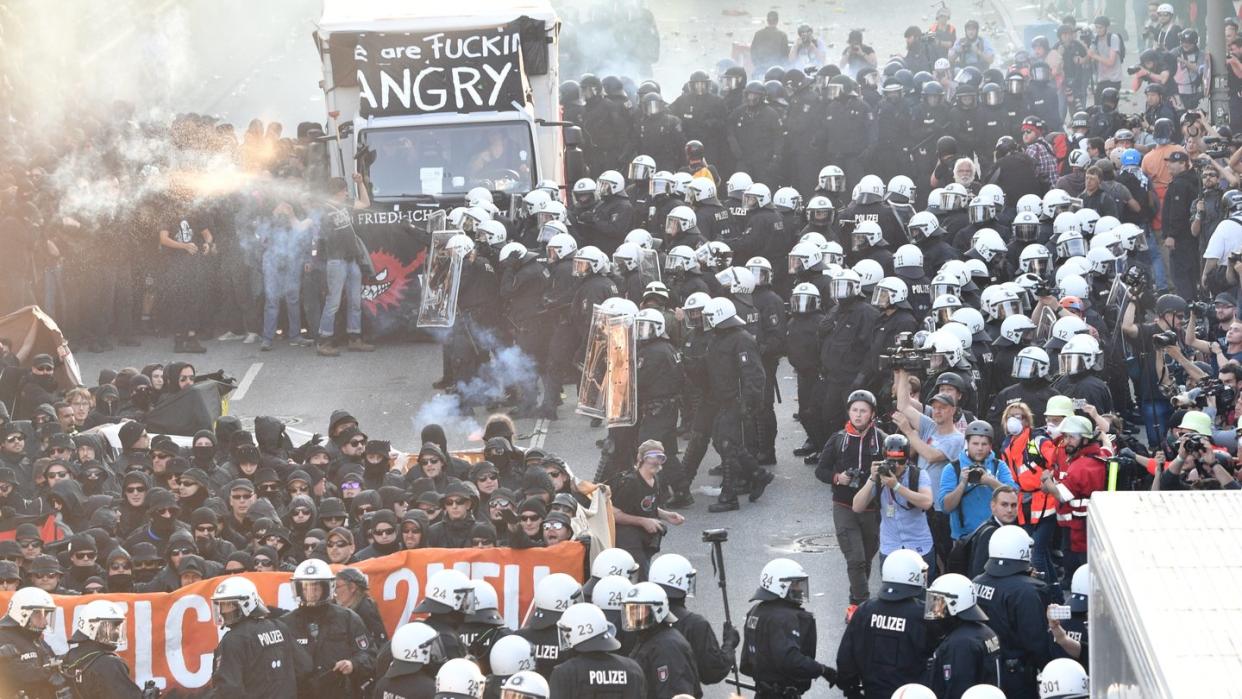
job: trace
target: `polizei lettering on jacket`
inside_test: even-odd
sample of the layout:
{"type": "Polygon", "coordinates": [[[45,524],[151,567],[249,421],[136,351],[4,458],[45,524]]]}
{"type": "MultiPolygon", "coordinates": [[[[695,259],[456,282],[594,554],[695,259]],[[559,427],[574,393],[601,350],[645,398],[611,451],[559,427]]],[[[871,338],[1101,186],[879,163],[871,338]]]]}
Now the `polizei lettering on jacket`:
{"type": "Polygon", "coordinates": [[[876,614],[871,617],[870,628],[903,633],[906,629],[907,619],[900,617],[896,617],[876,614]]]}
{"type": "Polygon", "coordinates": [[[619,670],[592,670],[588,672],[588,680],[590,685],[624,685],[628,684],[629,680],[627,671],[619,670]]]}

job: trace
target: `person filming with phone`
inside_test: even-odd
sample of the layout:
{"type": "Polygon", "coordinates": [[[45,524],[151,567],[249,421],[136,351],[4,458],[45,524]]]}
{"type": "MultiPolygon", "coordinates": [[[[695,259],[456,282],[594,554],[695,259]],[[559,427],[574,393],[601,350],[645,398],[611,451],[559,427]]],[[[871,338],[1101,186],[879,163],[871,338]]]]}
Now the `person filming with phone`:
{"type": "Polygon", "coordinates": [[[968,425],[965,431],[965,450],[943,470],[936,502],[949,517],[952,538],[956,540],[969,535],[991,515],[991,492],[1002,484],[1017,488],[1010,470],[993,452],[994,435],[991,425],[984,420],[975,420],[968,425]]]}

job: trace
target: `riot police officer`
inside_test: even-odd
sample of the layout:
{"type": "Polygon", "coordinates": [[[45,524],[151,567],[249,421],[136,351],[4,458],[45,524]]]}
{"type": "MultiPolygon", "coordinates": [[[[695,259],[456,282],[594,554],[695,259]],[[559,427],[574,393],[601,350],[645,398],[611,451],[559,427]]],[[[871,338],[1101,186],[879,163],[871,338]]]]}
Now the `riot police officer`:
{"type": "Polygon", "coordinates": [[[487,658],[489,669],[486,689],[484,695],[486,699],[500,699],[502,685],[513,675],[529,672],[534,673],[536,664],[533,649],[529,642],[519,636],[511,635],[498,640],[491,648],[487,658]]]}
{"type": "Polygon", "coordinates": [[[545,386],[542,408],[544,418],[557,419],[556,410],[560,403],[560,389],[571,372],[574,354],[577,348],[577,331],[572,323],[575,309],[574,298],[580,278],[574,274],[577,243],[560,222],[551,222],[547,225],[556,232],[549,237],[545,248],[547,265],[550,273],[549,282],[546,286],[541,308],[548,317],[550,325],[545,386]]]}
{"type": "Polygon", "coordinates": [[[636,635],[636,643],[630,654],[642,669],[647,680],[647,695],[649,699],[667,699],[679,694],[701,696],[702,690],[698,677],[698,670],[694,654],[688,642],[673,625],[676,619],[670,609],[667,595],[662,587],[652,582],[640,582],[630,588],[624,598],[622,608],[622,628],[636,635]]]}
{"type": "Polygon", "coordinates": [[[475,606],[474,587],[464,574],[454,569],[447,568],[432,575],[427,581],[424,599],[416,606],[414,611],[429,614],[423,622],[436,630],[440,635],[444,653],[447,658],[460,658],[467,654],[460,640],[460,630],[465,621],[465,612],[475,606]]]}
{"type": "Polygon", "coordinates": [[[909,106],[903,98],[903,85],[894,78],[887,78],[883,84],[881,101],[875,111],[877,133],[882,135],[878,142],[872,157],[870,171],[887,180],[894,176],[910,172],[911,161],[909,151],[909,139],[912,132],[913,116],[909,106]]]}
{"type": "Polygon", "coordinates": [[[676,169],[680,163],[686,139],[684,135],[681,120],[669,111],[663,97],[657,91],[643,95],[640,103],[641,113],[638,124],[638,146],[639,152],[651,155],[660,168],[668,170],[676,169]]]}
{"type": "Polygon", "coordinates": [[[578,603],[566,608],[554,627],[553,636],[563,638],[567,649],[573,651],[569,658],[555,667],[548,676],[553,697],[579,697],[583,699],[644,699],[648,696],[646,676],[636,660],[616,654],[621,645],[615,638],[602,610],[590,603],[578,603]]]}
{"type": "Polygon", "coordinates": [[[432,695],[435,690],[435,673],[445,660],[439,633],[431,627],[421,622],[411,622],[398,627],[392,637],[390,646],[393,660],[386,673],[376,684],[375,695],[387,699],[418,699],[432,695]]]}
{"type": "Polygon", "coordinates": [[[1039,675],[1039,699],[1087,699],[1090,695],[1089,677],[1081,664],[1071,659],[1065,658],[1059,658],[1051,661],[1043,668],[1039,675]]]}
{"type": "Polygon", "coordinates": [[[711,80],[707,72],[699,70],[691,74],[685,91],[675,99],[669,107],[669,111],[681,120],[682,130],[686,139],[699,141],[703,144],[707,161],[720,163],[726,149],[724,145],[724,127],[729,111],[722,96],[713,94],[711,80]]]}
{"type": "MultiPolygon", "coordinates": [[[[543,381],[545,394],[561,389],[549,373],[549,364],[547,360],[549,333],[547,320],[542,303],[551,283],[552,274],[536,253],[530,252],[522,243],[510,242],[502,248],[499,258],[501,273],[501,297],[505,305],[505,316],[517,346],[538,368],[543,381]]],[[[532,413],[536,404],[537,392],[532,384],[520,392],[519,412],[532,413]]]]}
{"type": "Polygon", "coordinates": [[[727,129],[727,141],[737,170],[751,173],[760,182],[774,182],[778,172],[781,141],[783,130],[780,114],[766,102],[767,96],[763,83],[751,80],[744,89],[744,102],[730,114],[727,129]]]}
{"type": "Polygon", "coordinates": [[[953,105],[950,109],[949,124],[949,134],[955,138],[959,147],[959,154],[963,157],[971,157],[980,146],[979,137],[978,91],[974,85],[967,83],[958,86],[953,98],[953,105]]]}
{"type": "Polygon", "coordinates": [[[590,212],[590,217],[586,222],[590,224],[596,233],[595,244],[604,249],[613,249],[623,241],[626,234],[634,227],[635,209],[625,190],[625,182],[623,177],[617,170],[609,170],[600,174],[597,180],[597,194],[599,201],[590,212]]]}
{"type": "Polygon", "coordinates": [[[851,242],[846,236],[851,235],[855,226],[864,221],[873,221],[879,224],[884,236],[890,247],[902,246],[909,240],[905,228],[899,220],[893,210],[885,201],[886,193],[885,184],[878,176],[869,174],[861,178],[857,186],[854,200],[838,215],[839,237],[836,242],[844,247],[851,242]]]}
{"type": "Polygon", "coordinates": [[[759,602],[747,612],[739,668],[742,673],[753,678],[756,686],[756,699],[785,699],[791,696],[800,696],[808,690],[815,679],[822,677],[834,686],[837,679],[837,670],[816,661],[817,629],[814,615],[802,607],[809,596],[809,576],[799,563],[785,558],[777,558],[767,563],[761,571],[759,586],[751,599],[759,602]]]}
{"type": "Polygon", "coordinates": [[[288,635],[288,628],[270,619],[253,582],[241,576],[232,576],[219,583],[212,594],[212,605],[217,624],[228,630],[220,640],[215,651],[211,683],[213,699],[241,697],[292,699],[298,695],[298,670],[309,670],[310,660],[288,635]]]}
{"type": "Polygon", "coordinates": [[[928,623],[928,635],[942,639],[933,653],[927,668],[926,685],[943,699],[961,699],[966,690],[977,684],[1000,685],[1001,643],[995,632],[987,625],[988,617],[978,606],[975,592],[970,580],[963,575],[951,573],[939,576],[927,590],[924,618],[928,623]]]}
{"type": "Polygon", "coordinates": [[[723,680],[734,666],[734,654],[741,637],[731,624],[725,622],[719,643],[709,622],[702,616],[686,608],[686,599],[695,594],[698,573],[685,557],[674,553],[665,553],[654,559],[648,571],[648,580],[662,587],[667,595],[671,613],[675,618],[672,626],[683,635],[693,650],[700,683],[705,684],[714,684],[723,680]]]}
{"type": "Polygon", "coordinates": [[[759,467],[747,446],[744,432],[760,409],[765,379],[758,346],[754,337],[746,331],[733,303],[725,298],[712,298],[704,312],[705,322],[712,335],[708,348],[706,361],[710,399],[718,408],[712,430],[712,442],[724,462],[722,486],[718,501],[708,507],[711,512],[733,511],[739,509],[738,494],[747,491],[751,502],[757,501],[774,477],[771,473],[759,467]]]}
{"type": "Polygon", "coordinates": [[[984,173],[990,173],[996,158],[995,147],[1000,138],[1013,134],[1015,127],[1009,116],[1005,103],[1005,95],[1000,84],[990,82],[983,85],[980,91],[980,105],[977,112],[978,119],[976,132],[975,151],[979,160],[980,170],[984,173]]]}
{"type": "Polygon", "coordinates": [[[573,275],[581,279],[574,293],[571,312],[573,328],[578,335],[574,344],[579,355],[583,352],[586,336],[595,305],[601,304],[607,299],[618,295],[617,287],[610,277],[606,274],[609,262],[607,256],[596,246],[587,246],[576,251],[574,260],[573,275]]]}
{"type": "MultiPolygon", "coordinates": [[[[703,241],[726,239],[732,237],[732,218],[729,211],[719,199],[716,184],[707,177],[695,177],[687,187],[687,202],[693,209],[696,221],[696,230],[703,241]]],[[[676,235],[668,227],[666,218],[666,235],[676,235]]],[[[698,245],[687,242],[683,243],[697,249],[698,245]]]]}
{"type": "Polygon", "coordinates": [[[333,603],[335,575],[329,566],[317,559],[307,559],[298,565],[292,577],[293,595],[300,606],[280,619],[288,629],[294,642],[310,655],[313,667],[299,689],[299,697],[361,697],[360,687],[369,680],[374,670],[374,650],[370,645],[368,632],[360,617],[353,611],[333,603]]]}
{"type": "Polygon", "coordinates": [[[846,173],[846,187],[852,187],[863,175],[873,147],[878,141],[875,121],[870,106],[857,94],[857,84],[849,76],[842,75],[831,78],[827,90],[829,101],[825,111],[824,150],[826,161],[837,165],[846,173]]]}
{"type": "Polygon", "coordinates": [[[1030,561],[1033,540],[1019,525],[1007,525],[997,528],[988,541],[988,559],[981,574],[973,580],[980,609],[988,616],[987,623],[997,635],[1001,646],[1001,670],[1000,685],[1008,697],[1015,699],[1036,699],[1036,675],[1050,658],[1051,651],[1046,630],[1045,607],[1051,601],[1046,585],[1031,574],[1030,561]]]}
{"type": "Polygon", "coordinates": [[[920,599],[926,587],[928,565],[918,553],[909,549],[899,549],[883,560],[880,592],[878,598],[871,598],[860,604],[847,624],[837,654],[838,682],[847,697],[871,696],[886,697],[903,684],[920,681],[925,671],[929,640],[923,617],[923,603],[920,599]]]}
{"type": "Polygon", "coordinates": [[[34,699],[52,698],[58,686],[64,686],[64,678],[51,666],[56,656],[44,640],[43,635],[56,609],[55,603],[47,592],[37,587],[26,587],[15,591],[10,599],[6,614],[0,621],[0,647],[11,646],[14,655],[0,658],[0,662],[8,689],[15,692],[22,691],[34,699]]]}
{"type": "Polygon", "coordinates": [[[949,110],[945,100],[945,90],[939,83],[932,81],[924,84],[921,89],[922,102],[914,108],[913,112],[911,137],[915,171],[918,181],[927,181],[936,163],[936,141],[945,134],[949,126],[949,110]]]}
{"type": "Polygon", "coordinates": [[[516,634],[530,642],[535,654],[537,672],[549,678],[557,666],[565,661],[561,654],[558,626],[564,612],[583,599],[583,588],[571,577],[562,573],[553,573],[543,578],[536,584],[533,609],[522,627],[516,634]]]}
{"type": "Polygon", "coordinates": [[[1089,638],[1088,617],[1091,580],[1089,565],[1080,565],[1071,578],[1071,592],[1069,600],[1071,618],[1058,620],[1050,620],[1049,624],[1053,642],[1057,645],[1052,649],[1054,657],[1069,657],[1089,666],[1089,638]]]}
{"type": "Polygon", "coordinates": [[[75,696],[84,699],[141,699],[142,693],[132,679],[127,664],[114,652],[125,643],[125,608],[121,604],[106,600],[94,600],[80,607],[70,643],[75,644],[63,658],[63,672],[74,682],[75,696]]]}
{"type": "Polygon", "coordinates": [[[484,360],[479,339],[488,331],[496,327],[499,308],[499,280],[489,260],[477,252],[475,242],[463,234],[452,236],[446,247],[462,259],[462,267],[458,300],[458,317],[449,336],[451,375],[459,382],[469,382],[477,373],[484,360]]]}
{"type": "Polygon", "coordinates": [[[678,401],[683,389],[684,375],[679,354],[669,339],[665,327],[666,319],[662,312],[653,308],[640,310],[636,316],[635,331],[638,344],[637,375],[638,413],[638,444],[653,438],[665,445],[666,460],[664,467],[669,483],[680,483],[681,466],[677,456],[677,429],[678,401]]]}
{"type": "Polygon", "coordinates": [[[820,341],[821,373],[824,378],[823,395],[824,419],[828,430],[845,423],[847,407],[846,396],[853,390],[863,386],[871,365],[872,348],[879,311],[862,297],[861,277],[850,268],[838,272],[830,278],[830,293],[836,304],[826,315],[820,329],[820,341]],[[843,362],[841,357],[854,357],[857,361],[843,362]]]}
{"type": "Polygon", "coordinates": [[[456,658],[448,661],[436,672],[435,683],[435,693],[432,699],[483,699],[486,686],[486,679],[479,668],[473,661],[463,658],[456,658]]]}
{"type": "Polygon", "coordinates": [[[637,137],[634,120],[624,98],[624,89],[615,77],[609,75],[608,86],[596,76],[588,74],[582,77],[580,84],[585,101],[583,125],[588,137],[587,159],[592,171],[596,172],[623,167],[635,148],[637,137]]]}
{"type": "Polygon", "coordinates": [[[757,457],[759,465],[772,465],[776,463],[775,445],[777,436],[777,422],[774,409],[777,377],[776,373],[781,357],[785,355],[786,323],[785,303],[773,287],[774,270],[768,260],[762,257],[753,257],[746,264],[755,280],[755,289],[751,296],[759,321],[760,329],[758,340],[766,378],[762,412],[757,418],[757,457]]]}

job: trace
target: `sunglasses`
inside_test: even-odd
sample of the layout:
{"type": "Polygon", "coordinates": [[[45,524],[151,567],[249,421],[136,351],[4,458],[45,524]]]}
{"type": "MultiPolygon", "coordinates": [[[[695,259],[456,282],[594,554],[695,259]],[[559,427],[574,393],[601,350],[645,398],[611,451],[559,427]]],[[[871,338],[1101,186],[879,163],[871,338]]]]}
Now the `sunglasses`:
{"type": "Polygon", "coordinates": [[[325,545],[329,548],[345,548],[349,546],[348,542],[340,541],[330,541],[325,545]]]}
{"type": "Polygon", "coordinates": [[[153,452],[151,457],[155,460],[165,460],[171,458],[171,455],[166,453],[160,452],[153,452]]]}
{"type": "Polygon", "coordinates": [[[432,515],[438,514],[440,508],[433,506],[419,506],[420,510],[427,514],[432,515]]]}
{"type": "Polygon", "coordinates": [[[544,529],[561,530],[566,528],[565,524],[561,522],[546,522],[542,525],[544,529]]]}
{"type": "Polygon", "coordinates": [[[56,480],[65,479],[69,477],[68,473],[64,471],[57,471],[53,472],[47,472],[44,477],[51,480],[56,480]]]}
{"type": "Polygon", "coordinates": [[[239,493],[235,494],[231,494],[230,498],[233,500],[245,500],[249,499],[253,497],[253,493],[239,493]]]}
{"type": "Polygon", "coordinates": [[[349,481],[341,484],[341,490],[361,490],[361,483],[353,481],[349,481]]]}
{"type": "Polygon", "coordinates": [[[308,551],[312,550],[317,546],[318,546],[320,542],[313,542],[309,543],[304,543],[303,548],[308,551]]]}
{"type": "Polygon", "coordinates": [[[290,486],[288,489],[290,493],[295,494],[305,493],[309,492],[309,487],[305,486],[290,486]]]}
{"type": "Polygon", "coordinates": [[[519,519],[523,522],[536,522],[540,521],[543,517],[536,515],[522,515],[519,519]]]}
{"type": "Polygon", "coordinates": [[[177,508],[168,507],[163,508],[156,509],[156,513],[160,515],[173,515],[177,512],[177,508]]]}
{"type": "Polygon", "coordinates": [[[403,527],[401,531],[403,535],[417,534],[421,534],[422,530],[418,527],[413,525],[408,527],[403,527]]]}
{"type": "Polygon", "coordinates": [[[25,442],[25,437],[21,435],[13,435],[6,438],[5,441],[7,443],[15,443],[20,441],[25,442]]]}
{"type": "Polygon", "coordinates": [[[392,528],[388,528],[382,529],[377,528],[372,530],[372,535],[379,537],[385,537],[392,536],[396,534],[396,530],[392,528]]]}
{"type": "Polygon", "coordinates": [[[489,504],[490,507],[495,508],[507,508],[511,506],[511,502],[507,500],[503,499],[495,499],[497,500],[492,500],[489,504]]]}
{"type": "Polygon", "coordinates": [[[142,486],[133,486],[131,487],[126,487],[124,491],[128,494],[134,494],[145,493],[147,490],[147,488],[142,486]]]}
{"type": "Polygon", "coordinates": [[[89,551],[85,552],[73,553],[73,559],[83,561],[96,559],[98,553],[89,551]]]}
{"type": "Polygon", "coordinates": [[[468,500],[460,498],[452,498],[444,500],[447,506],[466,506],[469,502],[468,500]]]}
{"type": "Polygon", "coordinates": [[[480,476],[475,480],[482,482],[483,481],[498,481],[498,476],[495,474],[484,474],[480,476]]]}
{"type": "Polygon", "coordinates": [[[170,554],[174,556],[183,555],[188,555],[193,553],[193,549],[187,548],[179,548],[170,550],[170,554]]]}
{"type": "Polygon", "coordinates": [[[114,571],[120,571],[131,570],[131,565],[124,563],[114,563],[109,565],[109,570],[114,571]]]}
{"type": "Polygon", "coordinates": [[[266,558],[255,558],[254,561],[256,567],[271,567],[273,564],[271,560],[266,558]]]}
{"type": "Polygon", "coordinates": [[[352,440],[347,443],[351,446],[364,446],[367,440],[352,440]]]}
{"type": "Polygon", "coordinates": [[[19,546],[22,548],[42,548],[44,543],[40,540],[27,540],[19,542],[19,546]]]}
{"type": "Polygon", "coordinates": [[[62,574],[59,573],[31,573],[31,579],[50,579],[58,577],[62,574]]]}
{"type": "Polygon", "coordinates": [[[291,512],[295,516],[309,516],[312,512],[308,509],[304,508],[296,508],[291,512]]]}
{"type": "Polygon", "coordinates": [[[357,511],[359,515],[363,515],[371,513],[374,509],[373,507],[365,505],[357,507],[357,511]]]}
{"type": "Polygon", "coordinates": [[[429,458],[425,459],[420,459],[418,463],[421,465],[438,464],[442,463],[441,459],[435,458],[429,458]]]}

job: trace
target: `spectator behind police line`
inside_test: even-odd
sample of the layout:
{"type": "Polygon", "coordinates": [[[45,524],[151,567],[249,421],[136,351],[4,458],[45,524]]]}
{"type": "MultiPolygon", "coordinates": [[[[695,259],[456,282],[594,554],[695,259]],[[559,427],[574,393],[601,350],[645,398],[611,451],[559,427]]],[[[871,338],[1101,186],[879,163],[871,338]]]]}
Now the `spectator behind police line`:
{"type": "Polygon", "coordinates": [[[959,539],[970,534],[990,515],[991,490],[1002,485],[1015,486],[1010,469],[996,457],[993,451],[993,429],[986,421],[976,420],[968,425],[964,432],[966,447],[949,466],[943,470],[937,500],[948,517],[953,538],[959,539]]]}
{"type": "Polygon", "coordinates": [[[767,25],[756,32],[750,46],[751,63],[755,74],[761,74],[772,66],[784,66],[790,51],[790,42],[787,35],[778,28],[779,20],[779,13],[774,10],[768,12],[766,17],[767,25]]]}
{"type": "Polygon", "coordinates": [[[972,19],[967,21],[964,34],[958,38],[953,47],[949,49],[948,56],[957,68],[974,67],[981,71],[990,67],[995,57],[995,52],[989,40],[979,35],[979,24],[976,20],[972,19]]]}

